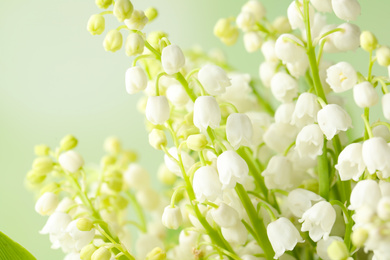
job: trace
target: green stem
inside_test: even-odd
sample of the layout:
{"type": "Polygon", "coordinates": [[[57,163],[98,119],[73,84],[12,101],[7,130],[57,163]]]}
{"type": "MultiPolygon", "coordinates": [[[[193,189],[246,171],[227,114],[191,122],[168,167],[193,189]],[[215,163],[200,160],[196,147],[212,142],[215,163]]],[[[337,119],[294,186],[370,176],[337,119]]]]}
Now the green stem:
{"type": "Polygon", "coordinates": [[[179,71],[178,73],[174,74],[176,75],[176,79],[181,83],[184,88],[186,92],[189,96],[194,103],[196,99],[197,98],[195,94],[193,92],[189,87],[189,85],[187,81],[179,71]]]}
{"type": "Polygon", "coordinates": [[[145,214],[142,208],[133,194],[129,191],[126,192],[126,193],[131,203],[135,210],[138,217],[141,222],[141,223],[140,227],[142,228],[141,231],[143,231],[145,233],[147,232],[147,228],[145,214]]]}
{"type": "Polygon", "coordinates": [[[271,105],[263,98],[254,85],[255,84],[250,84],[250,86],[257,99],[258,100],[260,105],[266,112],[272,116],[273,116],[275,112],[271,105]]]}
{"type": "Polygon", "coordinates": [[[337,200],[333,200],[329,202],[333,205],[338,205],[342,210],[347,222],[346,223],[346,228],[344,237],[344,241],[348,249],[352,248],[351,247],[351,238],[352,228],[354,223],[352,218],[352,214],[350,214],[345,205],[339,201],[337,200]]]}
{"type": "Polygon", "coordinates": [[[319,195],[325,199],[327,200],[329,199],[330,181],[329,170],[327,152],[327,141],[328,140],[324,139],[323,151],[322,155],[318,157],[318,161],[319,181],[319,195]]]}

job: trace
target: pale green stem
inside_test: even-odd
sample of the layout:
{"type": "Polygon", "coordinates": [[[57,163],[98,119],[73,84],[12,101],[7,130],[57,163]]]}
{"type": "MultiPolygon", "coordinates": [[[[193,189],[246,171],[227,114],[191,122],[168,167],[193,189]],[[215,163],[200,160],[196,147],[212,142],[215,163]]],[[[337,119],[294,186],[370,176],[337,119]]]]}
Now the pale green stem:
{"type": "Polygon", "coordinates": [[[149,58],[154,58],[154,55],[146,54],[144,55],[140,55],[138,56],[133,60],[132,67],[135,67],[137,62],[142,59],[149,58]]]}
{"type": "Polygon", "coordinates": [[[186,186],[184,185],[177,187],[171,197],[171,203],[170,203],[172,208],[176,207],[175,206],[175,204],[176,198],[180,190],[181,191],[182,189],[186,189],[186,186]]]}
{"type": "Polygon", "coordinates": [[[141,222],[140,226],[142,231],[145,233],[147,232],[147,226],[146,221],[145,214],[142,207],[141,206],[138,202],[135,196],[129,191],[127,191],[126,194],[128,197],[138,217],[141,222]]]}
{"type": "Polygon", "coordinates": [[[337,200],[333,200],[329,202],[333,205],[338,205],[342,210],[345,216],[346,220],[346,228],[344,237],[344,241],[348,249],[351,249],[351,237],[352,229],[354,222],[352,218],[352,214],[350,214],[345,205],[339,201],[337,200]]]}

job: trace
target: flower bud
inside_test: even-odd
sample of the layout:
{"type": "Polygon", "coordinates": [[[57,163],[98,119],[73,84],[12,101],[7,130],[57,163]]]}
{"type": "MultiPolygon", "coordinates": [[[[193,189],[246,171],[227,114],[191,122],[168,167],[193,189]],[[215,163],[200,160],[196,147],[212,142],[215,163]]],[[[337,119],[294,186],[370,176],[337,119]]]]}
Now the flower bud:
{"type": "Polygon", "coordinates": [[[215,98],[211,96],[199,96],[195,101],[194,107],[193,122],[195,126],[199,128],[202,132],[206,131],[208,127],[213,129],[218,128],[221,120],[221,112],[218,104],[215,98]]]}
{"type": "Polygon", "coordinates": [[[105,29],[105,20],[102,14],[94,14],[89,18],[87,26],[87,30],[92,34],[90,35],[98,35],[102,34],[105,29]]]}
{"type": "Polygon", "coordinates": [[[110,189],[116,192],[118,192],[122,190],[123,186],[123,178],[122,173],[116,170],[111,170],[107,172],[105,176],[105,182],[110,189]]]}
{"type": "Polygon", "coordinates": [[[387,46],[382,46],[376,50],[376,55],[378,64],[382,66],[386,67],[390,66],[390,48],[387,46]]]}
{"type": "Polygon", "coordinates": [[[125,25],[131,30],[136,30],[141,31],[148,22],[148,19],[145,14],[142,10],[134,10],[130,18],[124,20],[125,25]]]}
{"type": "MultiPolygon", "coordinates": [[[[287,16],[293,30],[294,29],[298,29],[298,28],[302,30],[305,29],[305,23],[303,19],[304,19],[302,15],[304,12],[303,4],[302,2],[304,1],[292,1],[287,10],[287,16]]],[[[310,24],[313,24],[313,18],[315,13],[314,9],[310,4],[309,6],[309,10],[310,24]]]]}
{"type": "Polygon", "coordinates": [[[158,16],[158,12],[156,8],[152,7],[150,7],[145,10],[145,14],[148,19],[149,22],[153,21],[158,16]]]}
{"type": "Polygon", "coordinates": [[[200,82],[204,88],[209,94],[214,95],[218,95],[222,94],[226,92],[226,87],[227,87],[231,86],[231,82],[226,73],[223,69],[218,66],[210,64],[203,66],[198,73],[198,78],[200,82]]]}
{"type": "Polygon", "coordinates": [[[26,178],[29,183],[34,184],[39,184],[43,182],[46,178],[46,173],[39,172],[39,171],[32,170],[28,172],[26,178]]]}
{"type": "Polygon", "coordinates": [[[148,172],[140,165],[136,163],[132,163],[124,173],[124,180],[128,187],[133,188],[138,190],[141,189],[146,188],[149,186],[150,180],[148,172]]]}
{"type": "Polygon", "coordinates": [[[292,29],[287,17],[282,16],[278,16],[273,22],[272,25],[273,29],[279,33],[280,34],[284,34],[290,32],[292,29]]]}
{"type": "Polygon", "coordinates": [[[166,95],[169,101],[176,106],[180,107],[184,107],[188,102],[189,101],[189,97],[182,85],[178,84],[174,84],[174,85],[169,86],[166,92],[166,95]]]}
{"type": "Polygon", "coordinates": [[[317,115],[318,124],[320,128],[325,135],[328,140],[330,140],[337,134],[341,131],[347,131],[352,125],[352,119],[345,110],[341,107],[335,104],[329,104],[320,110],[317,115]]]}
{"type": "Polygon", "coordinates": [[[50,148],[46,145],[42,145],[44,144],[40,145],[36,145],[34,148],[34,151],[35,155],[40,156],[48,156],[50,152],[50,148]]]}
{"type": "Polygon", "coordinates": [[[362,48],[363,49],[368,52],[374,51],[377,47],[378,43],[377,39],[373,33],[369,31],[363,31],[360,36],[360,45],[362,48]]]}
{"type": "Polygon", "coordinates": [[[167,168],[165,164],[162,164],[159,168],[157,174],[158,179],[164,184],[169,186],[172,185],[176,182],[177,176],[167,168]]]}
{"type": "Polygon", "coordinates": [[[148,34],[147,41],[156,49],[160,51],[161,51],[160,40],[163,38],[168,36],[165,32],[159,31],[153,31],[148,34]]]}
{"type": "Polygon", "coordinates": [[[130,33],[126,40],[125,47],[126,55],[129,56],[134,56],[142,54],[144,50],[144,40],[142,36],[136,33],[130,33]]]}
{"type": "Polygon", "coordinates": [[[346,260],[349,256],[349,252],[344,242],[342,241],[334,240],[329,246],[327,250],[329,256],[331,260],[346,260]]]}
{"type": "Polygon", "coordinates": [[[340,51],[346,51],[355,50],[359,47],[360,43],[360,28],[357,26],[353,24],[348,23],[344,23],[337,27],[344,30],[336,32],[332,35],[332,41],[336,48],[340,51]]]}
{"type": "Polygon", "coordinates": [[[92,260],[110,260],[111,256],[111,252],[107,249],[105,247],[101,247],[98,249],[92,254],[91,259],[92,260]]]}
{"type": "Polygon", "coordinates": [[[67,151],[72,149],[76,147],[78,143],[78,140],[72,135],[67,135],[62,139],[60,143],[60,147],[61,151],[67,151]]]}
{"type": "Polygon", "coordinates": [[[147,118],[151,123],[155,125],[164,124],[166,120],[168,120],[170,116],[170,109],[168,101],[166,97],[164,96],[150,96],[147,101],[145,113],[147,118]]]}
{"type": "Polygon", "coordinates": [[[97,249],[93,244],[90,244],[84,247],[83,248],[80,252],[80,259],[83,260],[91,260],[91,258],[93,254],[97,249]]]}
{"type": "Polygon", "coordinates": [[[148,83],[148,79],[146,74],[142,68],[138,66],[137,66],[127,69],[125,76],[126,90],[128,94],[134,94],[145,89],[146,88],[148,83]]]}
{"type": "Polygon", "coordinates": [[[115,137],[108,137],[104,142],[104,147],[105,151],[111,154],[118,154],[121,150],[121,144],[119,139],[115,137]]]}
{"type": "Polygon", "coordinates": [[[115,3],[113,13],[117,18],[119,22],[123,22],[125,19],[129,19],[132,15],[133,11],[133,6],[130,0],[116,0],[115,3]]]}
{"type": "Polygon", "coordinates": [[[333,10],[336,16],[341,19],[343,20],[350,21],[356,20],[356,18],[360,15],[361,11],[361,7],[358,1],[356,0],[332,0],[332,4],[333,10]]]}
{"type": "Polygon", "coordinates": [[[101,165],[104,167],[102,168],[112,165],[114,165],[116,162],[117,161],[115,156],[111,155],[105,155],[107,156],[103,156],[101,160],[101,165]]]}
{"type": "Polygon", "coordinates": [[[162,50],[161,58],[161,62],[164,70],[168,75],[172,75],[179,72],[181,68],[185,65],[185,58],[183,53],[181,49],[176,45],[169,45],[162,50]]]}
{"type": "MultiPolygon", "coordinates": [[[[306,55],[305,50],[302,46],[303,46],[303,45],[302,41],[295,36],[291,34],[283,34],[279,36],[280,37],[276,40],[275,47],[275,52],[276,56],[284,62],[288,62],[292,63],[302,59],[306,55]],[[300,44],[301,46],[298,46],[296,43],[300,44]]],[[[295,2],[292,3],[295,4],[295,2]]]]}
{"type": "Polygon", "coordinates": [[[256,23],[255,18],[250,12],[242,12],[237,16],[236,21],[236,23],[238,27],[239,28],[245,32],[253,31],[252,30],[256,23]]]}
{"type": "Polygon", "coordinates": [[[369,235],[367,230],[363,228],[357,228],[357,229],[353,231],[351,238],[353,245],[354,245],[359,248],[360,247],[362,247],[366,241],[369,235]]]}
{"type": "Polygon", "coordinates": [[[218,20],[214,27],[214,35],[218,37],[219,38],[223,38],[228,37],[231,35],[232,27],[229,20],[224,18],[222,18],[218,20]]]}
{"type": "Polygon", "coordinates": [[[241,10],[241,12],[247,12],[252,14],[256,21],[259,21],[265,17],[266,13],[265,7],[263,5],[260,1],[256,0],[250,0],[244,4],[241,10]]]}
{"type": "Polygon", "coordinates": [[[33,163],[32,167],[35,172],[38,172],[42,174],[46,174],[52,171],[53,169],[53,162],[50,158],[45,156],[46,157],[39,157],[34,160],[33,163]]]}
{"type": "Polygon", "coordinates": [[[251,143],[253,133],[252,124],[250,118],[245,114],[237,113],[233,113],[228,116],[226,124],[226,131],[227,139],[234,149],[238,149],[241,146],[249,146],[251,143]]]}
{"type": "Polygon", "coordinates": [[[176,206],[173,207],[172,208],[170,204],[169,206],[165,207],[162,216],[162,224],[169,229],[178,229],[179,227],[182,223],[182,215],[180,207],[176,207],[176,206]]]}
{"type": "Polygon", "coordinates": [[[244,45],[247,52],[252,53],[260,49],[263,41],[261,35],[257,32],[248,32],[244,34],[244,45]]]}
{"type": "Polygon", "coordinates": [[[104,40],[103,45],[105,50],[108,51],[115,52],[122,48],[123,39],[122,34],[117,30],[112,30],[108,32],[104,40]]]}
{"type": "Polygon", "coordinates": [[[365,81],[357,85],[353,88],[353,94],[354,100],[357,106],[362,107],[360,108],[370,107],[374,106],[378,101],[379,99],[378,95],[374,88],[370,82],[365,81]]]}
{"type": "Polygon", "coordinates": [[[79,219],[78,219],[76,224],[77,228],[81,231],[90,231],[94,226],[94,225],[91,220],[90,220],[86,218],[81,218],[79,219]]]}
{"type": "Polygon", "coordinates": [[[46,215],[51,215],[55,210],[59,202],[57,195],[51,192],[45,192],[38,200],[35,205],[35,211],[41,215],[43,216],[46,215]]]}
{"type": "Polygon", "coordinates": [[[74,173],[76,172],[83,166],[84,162],[83,158],[76,152],[72,150],[70,150],[61,154],[58,159],[60,164],[62,168],[72,173],[74,173]]]}
{"type": "Polygon", "coordinates": [[[208,142],[207,137],[203,134],[197,134],[195,135],[190,135],[187,139],[187,145],[189,149],[196,151],[201,151],[207,146],[208,142]]]}
{"type": "Polygon", "coordinates": [[[152,250],[152,251],[148,253],[145,260],[165,260],[166,258],[166,253],[159,247],[157,247],[152,250]]]}
{"type": "Polygon", "coordinates": [[[331,12],[333,11],[332,6],[331,0],[310,0],[310,2],[314,7],[317,11],[322,12],[331,12]]]}
{"type": "Polygon", "coordinates": [[[167,144],[167,140],[164,131],[154,128],[149,135],[149,144],[154,148],[158,150],[162,150],[161,146],[166,146],[167,144]]]}
{"type": "Polygon", "coordinates": [[[105,9],[106,9],[112,4],[112,0],[95,0],[96,5],[100,8],[105,9]]]}

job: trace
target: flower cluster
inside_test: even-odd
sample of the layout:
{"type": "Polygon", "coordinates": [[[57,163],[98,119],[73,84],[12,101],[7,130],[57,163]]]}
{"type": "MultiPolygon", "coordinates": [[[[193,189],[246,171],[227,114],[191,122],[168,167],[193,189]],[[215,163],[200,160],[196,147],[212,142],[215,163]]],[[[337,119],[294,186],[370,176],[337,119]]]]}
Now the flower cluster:
{"type": "Polygon", "coordinates": [[[150,145],[161,152],[165,160],[157,176],[166,185],[170,199],[165,200],[150,187],[147,173],[129,157],[129,152],[123,151],[115,139],[110,139],[107,144],[109,155],[103,159],[100,177],[96,178],[96,171],[84,170],[82,158],[74,151],[75,139],[67,136],[55,152],[41,145],[28,178],[30,182],[40,184],[50,175],[49,185],[42,189],[36,208],[41,215],[50,215],[48,222],[41,232],[49,235],[55,249],[61,247],[70,259],[94,260],[117,259],[241,259],[245,260],[274,259],[325,259],[335,260],[360,259],[390,260],[390,192],[390,124],[385,121],[370,122],[370,108],[380,103],[385,119],[390,120],[389,75],[377,76],[372,73],[374,64],[390,68],[390,48],[379,44],[375,36],[369,31],[362,31],[352,21],[358,18],[362,8],[357,0],[294,0],[287,8],[287,16],[268,21],[265,8],[258,0],[247,1],[237,16],[218,20],[213,32],[226,46],[235,44],[242,30],[245,48],[249,53],[261,51],[265,58],[259,67],[260,85],[249,75],[232,69],[221,54],[194,50],[184,53],[179,46],[170,42],[167,33],[160,31],[144,33],[143,28],[157,17],[157,9],[135,10],[130,0],[96,0],[98,8],[112,9],[91,16],[87,28],[92,35],[104,33],[105,29],[104,15],[114,15],[123,25],[107,32],[103,45],[106,51],[116,52],[123,47],[122,29],[128,33],[124,48],[127,55],[134,57],[132,66],[125,71],[125,86],[129,94],[143,93],[137,108],[145,115],[150,145]],[[326,61],[326,54],[355,51],[360,48],[368,55],[368,72],[359,72],[348,61],[326,61]],[[362,109],[363,134],[353,138],[345,133],[355,125],[345,107],[344,96],[350,92],[353,96],[355,109],[362,109]],[[129,233],[124,227],[126,223],[135,224],[142,234],[137,237],[135,254],[128,242],[129,233]],[[139,215],[141,223],[125,220],[128,201],[139,215]],[[325,12],[342,19],[339,25],[329,24],[325,12]],[[153,220],[147,226],[143,210],[150,211],[153,220]],[[168,229],[179,230],[166,237],[161,224],[168,229]],[[50,178],[64,178],[64,181],[54,181],[50,178]],[[276,102],[268,101],[271,94],[276,102]],[[60,192],[63,199],[58,205],[60,192]]]}

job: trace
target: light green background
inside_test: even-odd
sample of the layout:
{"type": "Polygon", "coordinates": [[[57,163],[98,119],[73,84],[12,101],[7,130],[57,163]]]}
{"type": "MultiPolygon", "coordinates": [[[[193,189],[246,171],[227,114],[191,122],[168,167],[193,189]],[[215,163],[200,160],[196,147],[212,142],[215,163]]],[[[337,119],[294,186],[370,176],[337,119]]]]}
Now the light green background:
{"type": "MultiPolygon", "coordinates": [[[[48,237],[37,234],[47,219],[34,212],[34,196],[24,188],[24,176],[31,166],[34,144],[45,143],[54,147],[65,134],[72,133],[80,139],[79,150],[88,162],[97,163],[103,153],[102,144],[106,136],[115,135],[121,138],[126,146],[136,149],[141,153],[140,160],[153,174],[161,160],[161,154],[149,147],[143,124],[143,117],[134,109],[139,95],[129,96],[124,90],[124,72],[130,65],[131,60],[125,55],[123,50],[113,54],[105,52],[102,46],[103,36],[92,37],[86,30],[86,23],[90,15],[99,12],[92,0],[48,0],[36,1],[28,0],[10,1],[0,0],[0,202],[0,230],[4,232],[27,248],[39,259],[62,259],[63,255],[60,251],[51,251],[48,237]]],[[[143,9],[153,4],[160,10],[161,17],[146,30],[160,29],[169,32],[171,41],[185,48],[198,44],[208,50],[215,47],[225,50],[231,64],[235,67],[257,76],[258,66],[261,58],[260,54],[247,54],[243,48],[241,39],[235,47],[226,48],[212,35],[212,28],[218,18],[236,15],[244,1],[224,0],[199,0],[195,1],[173,0],[133,1],[136,9],[143,9]]],[[[388,12],[390,4],[387,0],[362,0],[362,15],[357,23],[377,34],[381,43],[390,43],[388,12]]],[[[263,0],[271,17],[285,13],[289,0],[263,0]]],[[[345,56],[357,69],[366,70],[362,61],[368,57],[359,51],[345,56]],[[360,60],[356,58],[357,54],[364,56],[360,60]]],[[[108,26],[113,27],[116,22],[111,18],[108,26]]]]}

